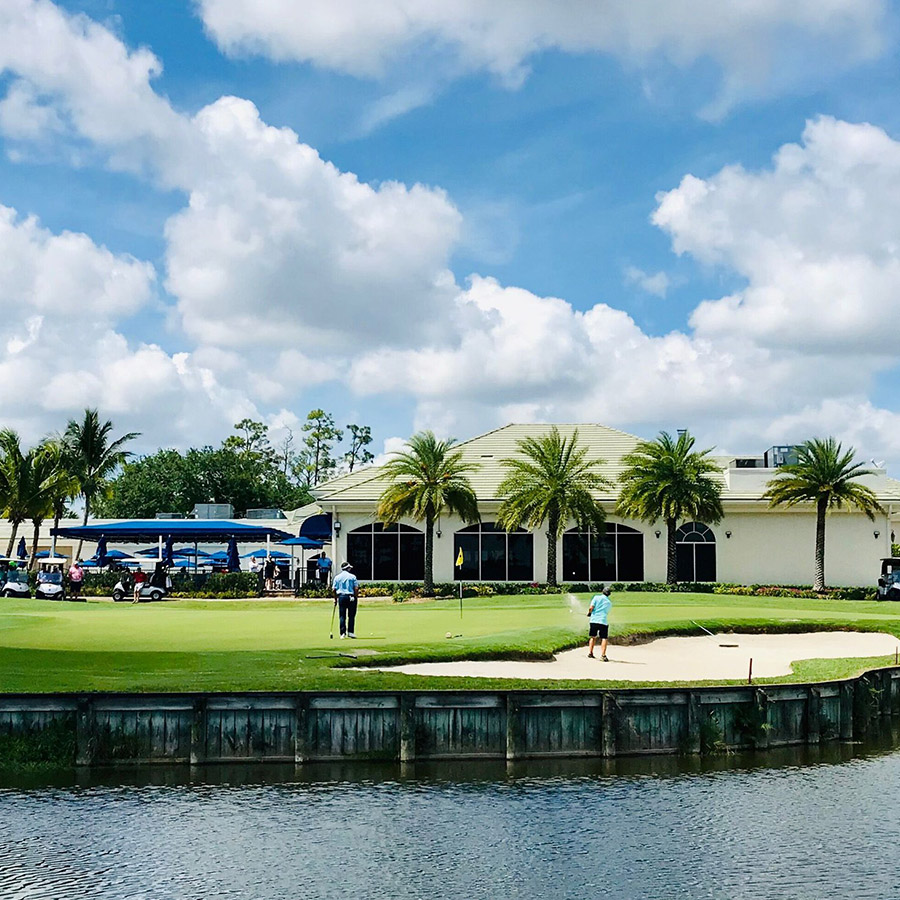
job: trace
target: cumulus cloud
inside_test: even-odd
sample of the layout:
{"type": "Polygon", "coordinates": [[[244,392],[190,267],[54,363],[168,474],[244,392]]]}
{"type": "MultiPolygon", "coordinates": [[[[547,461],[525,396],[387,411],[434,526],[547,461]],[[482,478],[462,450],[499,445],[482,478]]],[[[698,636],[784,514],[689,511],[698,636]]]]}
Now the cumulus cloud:
{"type": "Polygon", "coordinates": [[[359,392],[408,391],[419,399],[418,424],[455,432],[464,421],[487,427],[506,420],[594,420],[639,428],[688,425],[737,451],[820,433],[835,433],[872,453],[900,460],[895,413],[873,407],[866,397],[877,374],[897,367],[900,356],[890,323],[900,315],[900,234],[894,212],[900,199],[900,144],[878,128],[824,118],[808,123],[800,143],[782,146],[770,167],[754,173],[731,166],[706,180],[687,175],[678,187],[659,196],[653,221],[671,235],[674,249],[743,277],[747,287],[730,295],[701,303],[691,317],[689,331],[647,336],[627,314],[601,303],[582,313],[559,298],[542,297],[477,276],[456,298],[454,337],[425,349],[375,350],[354,364],[349,382],[359,392]]]}
{"type": "Polygon", "coordinates": [[[132,342],[116,329],[120,321],[144,310],[155,300],[155,272],[151,264],[101,247],[84,234],[50,232],[33,217],[19,217],[12,208],[0,207],[0,386],[0,421],[21,430],[26,439],[35,440],[87,406],[98,406],[115,417],[121,428],[145,430],[148,410],[154,410],[151,446],[171,440],[181,444],[187,434],[207,426],[218,434],[232,422],[234,411],[254,409],[244,396],[221,386],[214,373],[191,360],[188,354],[171,355],[158,346],[132,342]]]}
{"type": "Polygon", "coordinates": [[[900,145],[879,128],[842,122],[826,117],[806,124],[801,144],[787,144],[777,152],[771,169],[753,173],[731,166],[706,181],[687,175],[678,188],[661,195],[653,221],[671,235],[674,249],[710,263],[723,265],[747,279],[746,288],[730,296],[700,304],[690,320],[697,333],[712,339],[741,336],[766,346],[852,352],[896,357],[896,342],[884,323],[897,312],[900,281],[900,228],[894,212],[900,199],[900,145]]]}
{"type": "Polygon", "coordinates": [[[115,168],[144,171],[151,165],[158,172],[174,174],[190,156],[191,132],[189,124],[150,84],[162,69],[160,61],[145,47],[130,51],[116,35],[84,15],[70,15],[48,0],[5,0],[0,6],[0,73],[14,73],[16,77],[0,111],[0,127],[7,136],[18,139],[32,137],[41,123],[103,152],[115,168]]]}
{"type": "Polygon", "coordinates": [[[460,230],[460,215],[443,191],[387,181],[375,188],[325,162],[290,129],[276,129],[262,122],[252,102],[228,96],[200,111],[193,121],[204,141],[206,164],[194,174],[189,205],[166,224],[168,287],[177,298],[186,331],[199,340],[223,346],[312,344],[327,349],[357,338],[387,342],[414,340],[439,329],[443,306],[451,298],[452,277],[445,267],[460,230]]]}
{"type": "MultiPolygon", "coordinates": [[[[461,215],[439,188],[391,183],[367,185],[323,160],[292,131],[268,126],[251,102],[227,96],[190,117],[175,111],[150,85],[159,65],[148,51],[130,51],[100,25],[63,13],[44,0],[13,0],[0,9],[0,23],[19,29],[13,43],[0,26],[0,65],[19,78],[0,113],[0,124],[19,139],[62,126],[73,139],[89,142],[115,166],[132,165],[186,191],[187,205],[166,224],[165,282],[177,303],[177,320],[191,347],[181,354],[127,340],[120,323],[147,305],[155,290],[152,266],[97,246],[86,235],[49,233],[35,220],[0,212],[0,306],[0,378],[3,421],[35,428],[42,415],[97,402],[134,427],[153,409],[155,443],[175,434],[196,436],[205,422],[224,426],[246,415],[268,415],[274,427],[290,427],[289,407],[299,386],[335,379],[363,397],[388,392],[416,403],[415,424],[462,436],[513,419],[595,421],[646,430],[689,425],[708,439],[749,451],[809,428],[838,432],[879,456],[894,453],[895,418],[866,402],[874,377],[898,363],[891,325],[900,303],[896,209],[900,183],[900,145],[878,128],[823,119],[808,124],[800,143],[784,146],[762,172],[729,167],[705,180],[690,176],[660,198],[652,221],[670,235],[674,250],[744,278],[745,288],[698,305],[686,330],[650,336],[627,314],[604,302],[580,312],[562,298],[546,297],[478,275],[460,288],[446,268],[462,232],[461,215]],[[44,27],[54,54],[37,45],[44,27]]],[[[635,271],[634,282],[663,291],[660,276],[635,271]]],[[[842,0],[832,0],[823,23],[841,15],[842,0]]],[[[773,6],[739,5],[750,19],[773,6]]],[[[855,4],[875,16],[878,5],[855,4]]]]}
{"type": "Polygon", "coordinates": [[[633,266],[628,266],[625,271],[625,284],[633,285],[645,292],[664,299],[670,286],[670,279],[663,270],[652,274],[633,266]]]}
{"type": "Polygon", "coordinates": [[[365,0],[197,0],[206,29],[221,48],[232,53],[261,53],[277,60],[301,60],[362,76],[380,76],[391,63],[417,50],[450,53],[464,69],[486,69],[514,86],[526,76],[529,58],[543,50],[554,49],[572,53],[603,52],[617,56],[630,65],[646,66],[661,61],[685,69],[701,59],[712,59],[724,73],[718,108],[719,112],[735,99],[802,79],[810,69],[821,74],[878,54],[883,47],[884,0],[796,0],[786,3],[745,0],[723,4],[717,0],[610,0],[601,4],[591,0],[497,0],[487,3],[476,0],[392,0],[388,3],[372,3],[365,0]]]}

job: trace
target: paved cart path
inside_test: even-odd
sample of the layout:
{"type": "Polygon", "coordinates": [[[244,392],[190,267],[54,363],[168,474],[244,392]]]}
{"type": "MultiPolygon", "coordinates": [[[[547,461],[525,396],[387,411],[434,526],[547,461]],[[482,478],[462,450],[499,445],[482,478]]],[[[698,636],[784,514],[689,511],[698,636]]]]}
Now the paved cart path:
{"type": "Polygon", "coordinates": [[[873,657],[894,654],[900,647],[897,637],[885,633],[820,632],[816,633],[771,635],[753,634],[723,634],[712,637],[665,637],[643,644],[627,646],[610,646],[608,652],[609,662],[588,658],[586,647],[562,652],[549,662],[497,661],[468,661],[410,664],[386,668],[382,670],[429,676],[463,676],[489,678],[672,681],[747,678],[751,657],[754,677],[776,677],[790,674],[792,661],[808,659],[873,657]]]}

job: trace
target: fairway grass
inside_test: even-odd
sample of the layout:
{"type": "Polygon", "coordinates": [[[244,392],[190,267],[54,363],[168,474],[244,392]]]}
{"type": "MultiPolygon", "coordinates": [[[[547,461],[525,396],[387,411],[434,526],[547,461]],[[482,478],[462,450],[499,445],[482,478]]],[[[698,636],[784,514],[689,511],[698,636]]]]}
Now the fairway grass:
{"type": "MultiPolygon", "coordinates": [[[[397,604],[381,600],[362,600],[357,625],[358,641],[337,639],[329,640],[331,601],[177,601],[153,604],[61,603],[31,600],[0,600],[0,692],[128,691],[357,690],[491,688],[640,687],[635,682],[537,681],[408,676],[400,673],[362,670],[359,665],[468,659],[543,659],[586,640],[585,595],[520,596],[465,599],[461,618],[457,599],[397,604]],[[339,654],[362,654],[355,661],[339,654]]],[[[854,630],[881,631],[900,636],[900,606],[887,603],[637,592],[614,594],[610,629],[615,642],[666,634],[699,634],[694,621],[713,631],[765,631],[854,630]]],[[[893,663],[893,657],[858,660],[809,660],[796,663],[793,675],[768,681],[817,681],[854,676],[864,669],[893,663]]]]}

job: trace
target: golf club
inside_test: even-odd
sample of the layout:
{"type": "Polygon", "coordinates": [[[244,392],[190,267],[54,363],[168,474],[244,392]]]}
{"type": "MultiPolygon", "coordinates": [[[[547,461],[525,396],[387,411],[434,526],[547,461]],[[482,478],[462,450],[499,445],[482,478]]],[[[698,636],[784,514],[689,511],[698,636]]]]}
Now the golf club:
{"type": "Polygon", "coordinates": [[[337,607],[337,599],[335,599],[332,612],[330,627],[329,639],[333,640],[333,629],[335,612],[337,607]]]}

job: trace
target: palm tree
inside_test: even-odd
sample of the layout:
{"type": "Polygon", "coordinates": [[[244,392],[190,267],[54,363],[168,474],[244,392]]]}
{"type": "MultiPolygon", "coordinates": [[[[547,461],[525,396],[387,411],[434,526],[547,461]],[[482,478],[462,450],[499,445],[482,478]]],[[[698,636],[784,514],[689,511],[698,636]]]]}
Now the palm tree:
{"type": "Polygon", "coordinates": [[[816,503],[815,565],[813,590],[821,591],[825,590],[825,532],[826,514],[830,508],[841,508],[845,505],[855,507],[873,519],[876,512],[885,513],[870,487],[856,483],[859,478],[873,473],[862,464],[853,462],[855,451],[852,447],[844,453],[841,444],[831,437],[825,439],[813,438],[796,447],[797,463],[783,465],[776,476],[769,481],[764,495],[770,502],[770,506],[793,506],[803,503],[816,503]]]}
{"type": "Polygon", "coordinates": [[[631,452],[623,457],[625,468],[619,479],[622,487],[617,509],[620,515],[650,523],[661,519],[665,522],[667,535],[667,584],[675,584],[677,579],[676,558],[676,532],[680,520],[695,520],[712,524],[718,523],[724,516],[721,500],[721,484],[711,476],[720,472],[720,468],[709,456],[710,450],[694,451],[695,438],[686,431],[681,431],[675,440],[668,432],[661,432],[655,440],[639,442],[631,452]]]}
{"type": "MultiPolygon", "coordinates": [[[[92,503],[107,487],[107,478],[133,454],[123,448],[126,443],[138,437],[140,433],[128,433],[115,440],[109,440],[113,425],[109,420],[101,423],[97,409],[87,408],[82,421],[69,420],[63,438],[71,459],[72,473],[77,480],[80,494],[84,499],[84,511],[83,524],[87,524],[92,503]]],[[[81,555],[82,543],[80,539],[76,553],[76,557],[81,555]]]]}
{"type": "Polygon", "coordinates": [[[71,487],[72,478],[63,466],[63,451],[59,444],[49,441],[35,447],[26,454],[26,476],[24,481],[25,495],[24,499],[28,518],[32,521],[33,529],[29,568],[33,570],[37,565],[37,552],[40,529],[46,517],[53,514],[60,495],[71,487]]]}
{"type": "Polygon", "coordinates": [[[508,472],[498,488],[498,496],[504,498],[498,514],[498,521],[508,532],[525,524],[534,529],[547,523],[547,584],[557,585],[557,544],[569,520],[573,520],[584,530],[602,530],[606,515],[594,496],[596,491],[613,486],[611,481],[597,471],[606,461],[601,459],[587,459],[587,448],[580,445],[577,428],[569,438],[562,437],[554,425],[549,432],[536,438],[528,437],[517,442],[518,456],[502,460],[501,464],[508,472]]]}
{"type": "Polygon", "coordinates": [[[11,556],[16,541],[19,525],[28,518],[27,497],[27,468],[26,455],[23,451],[19,435],[11,428],[0,429],[0,498],[2,498],[3,514],[10,522],[12,527],[6,553],[7,558],[11,556]]]}
{"type": "Polygon", "coordinates": [[[478,469],[477,464],[464,461],[462,452],[454,447],[454,439],[438,440],[430,430],[412,435],[405,450],[389,460],[383,467],[383,478],[391,482],[381,495],[376,514],[381,521],[387,524],[395,524],[404,516],[425,524],[425,565],[423,591],[426,596],[434,595],[433,562],[433,540],[434,524],[439,515],[446,510],[456,514],[466,522],[476,522],[479,516],[476,496],[467,476],[478,469]]]}
{"type": "MultiPolygon", "coordinates": [[[[74,462],[72,458],[71,449],[60,436],[54,436],[48,440],[48,444],[52,442],[58,455],[58,476],[55,480],[52,489],[51,501],[54,532],[59,526],[60,519],[65,515],[67,504],[79,495],[79,483],[74,474],[74,462]]],[[[56,536],[52,535],[52,552],[55,556],[56,546],[56,536]]]]}

